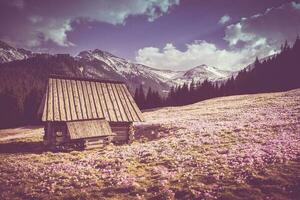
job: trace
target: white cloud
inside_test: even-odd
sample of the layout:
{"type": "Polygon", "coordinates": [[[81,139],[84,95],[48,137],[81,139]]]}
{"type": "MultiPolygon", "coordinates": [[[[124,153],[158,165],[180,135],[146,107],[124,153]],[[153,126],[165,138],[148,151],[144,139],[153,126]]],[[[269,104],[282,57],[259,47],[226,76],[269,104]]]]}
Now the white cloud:
{"type": "Polygon", "coordinates": [[[281,44],[286,40],[293,42],[300,30],[300,3],[290,2],[292,3],[285,4],[277,8],[270,8],[266,10],[266,12],[256,14],[248,18],[242,18],[238,23],[229,25],[225,29],[225,35],[224,40],[228,42],[228,47],[225,49],[220,49],[214,44],[203,41],[196,41],[190,44],[187,44],[187,49],[184,51],[179,50],[172,44],[167,44],[162,50],[154,47],[147,47],[137,50],[136,61],[146,65],[162,69],[171,69],[179,70],[194,67],[198,65],[205,64],[217,67],[221,69],[234,70],[238,70],[253,62],[256,56],[260,58],[274,54],[279,49],[281,44]]]}
{"type": "Polygon", "coordinates": [[[276,8],[270,8],[266,10],[266,12],[257,14],[252,16],[248,18],[244,18],[238,23],[227,26],[225,30],[225,35],[224,39],[228,42],[231,48],[242,48],[246,46],[253,46],[260,39],[264,39],[266,44],[273,47],[274,49],[279,48],[282,43],[286,40],[292,43],[300,32],[300,10],[296,7],[300,7],[300,3],[291,2],[276,8]]]}
{"type": "Polygon", "coordinates": [[[145,15],[148,17],[148,21],[153,21],[164,14],[168,12],[168,11],[173,5],[177,5],[179,4],[179,0],[153,0],[149,1],[131,0],[126,5],[104,2],[105,6],[113,8],[114,9],[107,9],[101,10],[101,13],[94,15],[89,15],[89,14],[85,17],[99,21],[102,21],[113,24],[121,24],[125,23],[126,18],[131,15],[145,15]]]}
{"type": "Polygon", "coordinates": [[[64,22],[57,25],[52,26],[50,23],[48,26],[50,32],[44,32],[45,38],[51,40],[61,46],[69,46],[73,44],[67,40],[67,32],[72,30],[70,22],[79,18],[85,18],[89,20],[109,23],[114,25],[121,24],[125,24],[126,20],[129,16],[140,15],[146,15],[149,21],[153,21],[168,11],[171,6],[179,4],[179,0],[156,0],[146,1],[134,0],[124,1],[124,3],[116,3],[113,1],[108,1],[103,0],[99,1],[95,1],[90,4],[91,6],[86,9],[78,13],[71,13],[75,16],[69,16],[64,22]]]}
{"type": "MultiPolygon", "coordinates": [[[[115,25],[124,24],[126,23],[126,19],[130,16],[142,15],[147,16],[148,21],[153,21],[164,14],[168,13],[171,7],[179,4],[179,0],[124,0],[120,1],[96,0],[89,0],[88,4],[85,0],[76,0],[61,2],[61,0],[41,1],[27,1],[25,6],[24,0],[4,0],[3,5],[16,7],[20,9],[23,8],[19,12],[13,13],[15,18],[19,17],[18,22],[21,24],[3,23],[8,27],[1,27],[14,33],[19,32],[19,25],[24,26],[22,35],[6,34],[11,37],[10,40],[17,40],[19,41],[22,36],[22,42],[30,46],[38,46],[47,41],[51,41],[60,46],[68,46],[73,45],[71,41],[68,41],[68,32],[72,30],[71,23],[78,19],[85,19],[91,21],[103,22],[115,25]]],[[[0,13],[0,23],[1,21],[1,11],[0,13]]],[[[5,37],[0,35],[1,38],[5,37]]]]}
{"type": "Polygon", "coordinates": [[[38,39],[34,38],[27,40],[25,45],[28,47],[32,48],[33,47],[38,47],[41,43],[42,42],[38,39]]]}
{"type": "Polygon", "coordinates": [[[231,20],[231,17],[229,15],[225,15],[221,17],[218,23],[223,25],[227,23],[231,20]]]}
{"type": "Polygon", "coordinates": [[[65,22],[59,23],[55,21],[48,22],[45,26],[39,27],[41,28],[37,30],[41,33],[43,33],[44,39],[46,41],[52,41],[57,44],[61,46],[74,46],[74,44],[67,39],[67,32],[72,30],[72,28],[69,20],[66,20],[65,22]]]}
{"type": "Polygon", "coordinates": [[[242,29],[242,25],[240,21],[239,23],[230,25],[226,27],[225,34],[225,35],[224,39],[229,42],[229,45],[232,46],[237,45],[237,43],[241,41],[242,42],[247,42],[252,41],[255,37],[256,35],[252,33],[243,32],[242,29]]]}
{"type": "Polygon", "coordinates": [[[235,70],[239,69],[244,66],[245,63],[252,62],[249,60],[254,58],[250,51],[230,51],[223,49],[217,48],[214,44],[203,41],[196,41],[190,44],[187,44],[187,49],[183,51],[178,50],[173,44],[169,43],[161,50],[157,48],[153,47],[146,47],[137,51],[136,62],[150,66],[162,69],[185,70],[194,67],[198,65],[205,64],[217,67],[228,70],[235,70]]]}
{"type": "Polygon", "coordinates": [[[296,9],[300,9],[300,3],[292,2],[292,6],[296,9]]]}

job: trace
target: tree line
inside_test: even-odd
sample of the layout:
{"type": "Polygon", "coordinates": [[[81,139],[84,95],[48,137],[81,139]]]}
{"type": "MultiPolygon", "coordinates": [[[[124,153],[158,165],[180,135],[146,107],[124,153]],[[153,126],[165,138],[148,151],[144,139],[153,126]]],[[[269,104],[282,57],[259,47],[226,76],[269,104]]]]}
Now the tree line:
{"type": "Polygon", "coordinates": [[[0,64],[0,128],[6,128],[25,125],[35,125],[40,123],[40,120],[36,114],[45,91],[48,78],[50,74],[59,74],[70,77],[78,77],[81,75],[75,70],[81,65],[73,60],[71,56],[61,55],[54,56],[41,54],[25,60],[19,60],[0,64]]]}
{"type": "MultiPolygon", "coordinates": [[[[193,80],[191,84],[185,84],[178,86],[171,87],[170,91],[167,97],[163,98],[157,94],[157,101],[152,101],[148,96],[148,92],[145,96],[142,86],[136,91],[135,99],[139,107],[142,109],[166,106],[176,106],[185,105],[212,98],[224,96],[246,94],[250,94],[268,92],[275,92],[284,91],[300,87],[300,41],[299,35],[293,45],[289,45],[287,41],[282,45],[280,53],[261,60],[260,61],[257,57],[253,64],[242,70],[238,74],[233,76],[225,82],[221,83],[214,83],[207,80],[195,83],[193,80]]],[[[150,87],[151,92],[149,96],[152,96],[153,92],[150,87]]]]}

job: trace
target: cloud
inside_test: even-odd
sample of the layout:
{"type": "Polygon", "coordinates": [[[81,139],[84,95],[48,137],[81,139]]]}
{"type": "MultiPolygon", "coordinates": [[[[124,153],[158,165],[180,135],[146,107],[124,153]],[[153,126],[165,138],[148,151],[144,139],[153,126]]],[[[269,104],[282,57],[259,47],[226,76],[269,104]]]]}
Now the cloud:
{"type": "Polygon", "coordinates": [[[227,23],[231,20],[231,17],[229,15],[225,15],[223,16],[222,16],[218,22],[218,23],[223,25],[227,23]]]}
{"type": "Polygon", "coordinates": [[[19,9],[23,9],[25,5],[24,0],[13,0],[9,2],[11,3],[10,4],[13,6],[14,6],[19,9]]]}
{"type": "Polygon", "coordinates": [[[103,22],[115,25],[121,25],[126,23],[126,19],[130,16],[143,15],[147,17],[149,21],[153,21],[164,14],[168,13],[171,8],[172,7],[179,4],[179,0],[125,0],[121,1],[93,0],[86,1],[84,0],[67,0],[62,3],[61,0],[41,1],[5,0],[0,3],[0,21],[3,31],[0,31],[0,39],[9,38],[9,40],[16,41],[21,45],[26,45],[30,47],[35,46],[39,46],[46,42],[52,42],[60,46],[71,46],[75,44],[68,40],[68,32],[73,31],[72,22],[81,19],[92,21],[103,22]],[[22,31],[22,35],[14,34],[14,33],[22,31]],[[7,22],[7,19],[11,19],[11,22],[7,22]]]}
{"type": "Polygon", "coordinates": [[[300,3],[292,2],[292,6],[296,9],[300,9],[300,3]]]}
{"type": "Polygon", "coordinates": [[[218,48],[215,44],[204,41],[196,41],[190,44],[187,44],[187,49],[183,51],[178,49],[172,44],[168,44],[162,49],[154,47],[146,47],[138,50],[136,56],[136,62],[162,69],[171,69],[180,70],[197,66],[203,64],[214,66],[221,69],[232,70],[239,70],[253,62],[256,57],[262,58],[274,54],[279,50],[282,43],[286,40],[292,43],[300,32],[300,3],[291,2],[275,8],[269,8],[263,13],[259,13],[247,18],[242,18],[239,22],[225,26],[225,35],[224,39],[227,43],[227,47],[223,49],[218,48]]]}
{"type": "Polygon", "coordinates": [[[226,27],[225,34],[225,35],[224,39],[228,42],[230,46],[234,46],[238,44],[240,42],[248,42],[252,41],[256,38],[256,34],[255,33],[243,32],[242,28],[244,27],[240,21],[239,23],[230,25],[226,27]]]}
{"type": "Polygon", "coordinates": [[[104,22],[116,25],[125,23],[128,16],[143,15],[147,16],[149,21],[153,21],[164,14],[168,12],[171,7],[179,4],[179,0],[153,0],[149,1],[143,0],[126,0],[121,2],[123,3],[112,1],[104,1],[106,0],[97,1],[93,0],[91,4],[91,8],[86,10],[87,12],[81,10],[77,17],[87,18],[86,19],[104,22]],[[95,4],[95,7],[92,5],[95,4]]]}
{"type": "Polygon", "coordinates": [[[248,18],[244,18],[238,23],[227,26],[225,30],[225,35],[224,39],[228,42],[231,48],[241,48],[255,45],[260,40],[266,40],[264,45],[268,45],[276,49],[278,49],[282,43],[287,40],[292,43],[300,32],[300,3],[291,2],[276,8],[271,8],[267,9],[264,13],[257,14],[252,16],[248,18]]]}
{"type": "Polygon", "coordinates": [[[173,44],[169,43],[161,50],[157,48],[153,47],[146,47],[137,51],[136,62],[162,69],[168,69],[185,70],[199,65],[204,64],[217,67],[228,70],[233,70],[240,69],[244,64],[249,62],[249,58],[250,52],[244,51],[230,51],[223,49],[219,49],[214,44],[203,41],[196,41],[190,44],[187,44],[187,49],[183,51],[178,50],[173,44]]]}
{"type": "Polygon", "coordinates": [[[70,20],[65,20],[67,21],[60,22],[52,21],[47,23],[47,25],[45,26],[40,27],[40,29],[37,29],[38,32],[43,34],[43,40],[46,41],[51,41],[59,45],[60,46],[74,46],[74,44],[67,39],[67,32],[71,31],[72,29],[71,25],[70,24],[70,20]]]}
{"type": "Polygon", "coordinates": [[[30,16],[28,19],[34,24],[36,24],[43,21],[43,18],[40,16],[30,16]]]}

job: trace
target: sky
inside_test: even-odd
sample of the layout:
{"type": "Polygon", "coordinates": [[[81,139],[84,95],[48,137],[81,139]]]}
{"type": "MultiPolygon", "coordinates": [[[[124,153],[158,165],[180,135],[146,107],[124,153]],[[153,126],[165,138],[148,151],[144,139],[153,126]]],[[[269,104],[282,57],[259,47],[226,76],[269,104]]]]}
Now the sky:
{"type": "Polygon", "coordinates": [[[291,44],[300,32],[300,0],[151,0],[19,0],[0,0],[0,39],[14,46],[31,50],[37,52],[60,53],[68,53],[76,56],[80,51],[92,49],[100,49],[131,61],[160,69],[185,70],[203,64],[209,65],[225,70],[238,70],[253,62],[256,57],[261,58],[277,53],[285,39],[291,44]]]}

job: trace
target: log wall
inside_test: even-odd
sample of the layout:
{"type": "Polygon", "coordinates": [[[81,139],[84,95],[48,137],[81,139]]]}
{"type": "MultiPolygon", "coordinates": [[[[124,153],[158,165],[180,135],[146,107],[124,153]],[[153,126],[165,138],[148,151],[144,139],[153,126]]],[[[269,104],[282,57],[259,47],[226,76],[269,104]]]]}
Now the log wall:
{"type": "Polygon", "coordinates": [[[45,127],[44,144],[49,145],[54,145],[58,143],[62,143],[69,140],[68,139],[66,124],[63,122],[48,122],[45,127]],[[62,134],[62,136],[58,137],[56,136],[56,132],[61,132],[62,134]]]}
{"type": "Polygon", "coordinates": [[[113,142],[122,143],[128,142],[128,141],[130,138],[130,134],[132,123],[110,123],[111,128],[113,133],[117,134],[114,136],[112,140],[113,142]]]}
{"type": "MultiPolygon", "coordinates": [[[[117,135],[111,136],[109,137],[109,141],[106,141],[108,139],[99,137],[94,138],[97,142],[93,141],[92,142],[93,138],[90,139],[85,139],[87,143],[87,146],[101,146],[100,143],[109,143],[110,140],[111,141],[115,143],[131,143],[131,142],[133,138],[132,123],[122,123],[110,122],[109,124],[113,133],[117,135]]],[[[44,141],[45,145],[52,147],[52,146],[55,147],[56,145],[60,145],[62,144],[71,142],[76,140],[71,140],[67,131],[67,127],[65,122],[50,122],[45,125],[45,132],[44,141]],[[56,134],[57,131],[62,132],[62,136],[58,137],[56,134]]]]}

